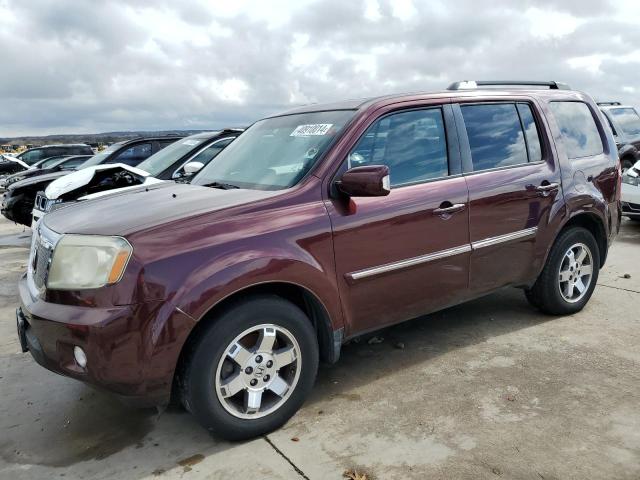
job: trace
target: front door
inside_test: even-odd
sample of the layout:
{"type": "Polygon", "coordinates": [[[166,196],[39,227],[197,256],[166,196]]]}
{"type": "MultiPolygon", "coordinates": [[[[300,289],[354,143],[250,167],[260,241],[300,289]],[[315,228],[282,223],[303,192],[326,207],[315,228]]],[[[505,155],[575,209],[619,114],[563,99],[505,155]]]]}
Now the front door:
{"type": "Polygon", "coordinates": [[[515,285],[530,279],[541,266],[545,252],[552,239],[562,212],[561,175],[549,142],[540,140],[550,137],[539,133],[547,130],[535,105],[530,101],[476,103],[454,105],[463,156],[463,168],[469,191],[470,238],[472,249],[470,265],[470,291],[475,296],[508,285],[515,285]]]}
{"type": "Polygon", "coordinates": [[[332,223],[338,285],[344,309],[348,336],[414,317],[456,302],[467,294],[469,253],[468,220],[468,192],[464,177],[460,173],[459,149],[450,142],[457,141],[451,107],[447,105],[390,112],[375,120],[360,138],[345,161],[344,169],[361,165],[387,165],[390,171],[391,193],[385,197],[353,198],[336,197],[326,201],[332,223]]]}

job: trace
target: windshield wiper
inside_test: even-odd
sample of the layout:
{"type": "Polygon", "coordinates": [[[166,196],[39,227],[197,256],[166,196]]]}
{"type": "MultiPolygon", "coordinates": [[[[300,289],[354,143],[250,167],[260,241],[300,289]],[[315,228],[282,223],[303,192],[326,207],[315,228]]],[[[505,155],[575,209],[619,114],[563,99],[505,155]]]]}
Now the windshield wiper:
{"type": "Polygon", "coordinates": [[[208,187],[221,189],[225,190],[234,189],[239,189],[240,187],[236,185],[228,183],[218,182],[217,181],[208,184],[204,184],[203,186],[208,187]]]}

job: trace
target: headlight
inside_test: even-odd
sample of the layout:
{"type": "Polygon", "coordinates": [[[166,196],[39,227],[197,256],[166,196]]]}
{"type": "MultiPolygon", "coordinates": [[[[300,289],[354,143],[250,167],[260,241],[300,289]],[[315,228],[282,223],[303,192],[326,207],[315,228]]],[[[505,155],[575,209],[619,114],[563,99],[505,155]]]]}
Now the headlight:
{"type": "Polygon", "coordinates": [[[636,186],[640,185],[640,177],[633,177],[627,174],[622,176],[622,182],[631,185],[636,186]]]}
{"type": "Polygon", "coordinates": [[[54,250],[47,282],[47,288],[53,289],[70,290],[97,288],[105,285],[117,283],[121,278],[132,252],[132,247],[124,238],[87,235],[76,235],[71,234],[63,236],[57,244],[54,250]]]}

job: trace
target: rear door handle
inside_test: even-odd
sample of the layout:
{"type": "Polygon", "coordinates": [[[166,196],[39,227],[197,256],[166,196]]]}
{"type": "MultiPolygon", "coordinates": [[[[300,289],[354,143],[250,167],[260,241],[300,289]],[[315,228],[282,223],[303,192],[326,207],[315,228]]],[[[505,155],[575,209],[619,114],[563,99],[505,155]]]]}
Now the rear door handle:
{"type": "Polygon", "coordinates": [[[440,207],[433,210],[433,214],[438,215],[442,215],[455,213],[464,209],[466,204],[450,204],[450,206],[443,206],[450,203],[448,202],[443,202],[440,207]]]}

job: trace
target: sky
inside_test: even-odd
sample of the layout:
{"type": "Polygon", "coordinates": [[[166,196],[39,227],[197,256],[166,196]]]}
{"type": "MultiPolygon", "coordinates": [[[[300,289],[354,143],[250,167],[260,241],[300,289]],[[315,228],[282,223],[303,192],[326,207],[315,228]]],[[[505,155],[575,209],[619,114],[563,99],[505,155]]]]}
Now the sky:
{"type": "Polygon", "coordinates": [[[470,79],[526,79],[563,81],[599,100],[618,100],[640,107],[640,3],[636,0],[433,0],[308,0],[284,1],[216,0],[0,0],[0,136],[88,133],[129,130],[206,129],[247,125],[260,118],[299,105],[401,92],[442,90],[452,81],[470,79]]]}

